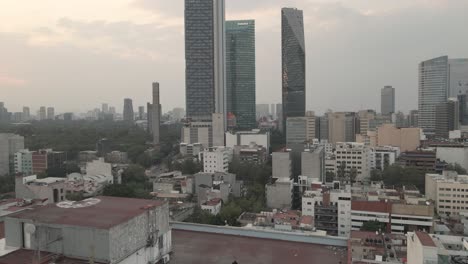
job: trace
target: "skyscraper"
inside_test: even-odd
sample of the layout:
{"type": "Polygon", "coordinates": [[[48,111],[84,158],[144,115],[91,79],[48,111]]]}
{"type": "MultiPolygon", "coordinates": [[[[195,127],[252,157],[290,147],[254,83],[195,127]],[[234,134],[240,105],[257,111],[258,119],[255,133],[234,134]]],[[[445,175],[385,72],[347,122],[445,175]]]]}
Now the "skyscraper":
{"type": "Polygon", "coordinates": [[[449,59],[448,56],[443,56],[422,62],[419,67],[419,126],[427,132],[435,132],[436,107],[438,104],[445,103],[449,97],[457,98],[461,94],[468,92],[468,59],[449,59]]]}
{"type": "Polygon", "coordinates": [[[289,117],[301,117],[305,116],[306,100],[306,77],[305,72],[306,68],[305,59],[305,41],[304,34],[303,11],[293,8],[283,8],[282,11],[282,93],[283,115],[283,120],[285,120],[289,117]]]}
{"type": "Polygon", "coordinates": [[[41,120],[41,121],[46,119],[47,117],[46,108],[45,106],[41,106],[38,112],[38,119],[41,120]]]}
{"type": "Polygon", "coordinates": [[[48,107],[47,110],[47,119],[50,120],[54,120],[55,118],[55,109],[52,107],[48,107]]]}
{"type": "Polygon", "coordinates": [[[240,129],[252,129],[256,127],[256,118],[255,114],[256,100],[256,94],[255,47],[255,20],[242,20],[240,21],[226,21],[226,74],[227,112],[235,116],[236,126],[240,129]]]}
{"type": "Polygon", "coordinates": [[[109,105],[106,103],[102,103],[102,110],[101,108],[102,113],[107,114],[109,113],[109,105]]]}
{"type": "Polygon", "coordinates": [[[143,106],[139,106],[138,109],[138,118],[139,120],[143,120],[144,119],[145,107],[143,106]]]}
{"type": "Polygon", "coordinates": [[[159,83],[155,82],[154,84],[153,82],[153,92],[152,90],[153,97],[152,112],[151,116],[152,120],[151,125],[152,125],[153,143],[155,145],[159,145],[160,141],[160,121],[161,113],[160,96],[159,83]]]}
{"type": "Polygon", "coordinates": [[[457,96],[457,97],[459,104],[459,117],[460,125],[465,126],[467,126],[468,124],[468,91],[467,93],[461,94],[457,96]]]}
{"type": "Polygon", "coordinates": [[[132,99],[126,98],[125,100],[124,98],[124,103],[123,120],[126,121],[130,122],[134,121],[134,113],[132,99]]]}
{"type": "Polygon", "coordinates": [[[187,117],[192,119],[205,120],[212,120],[212,113],[226,113],[225,72],[225,11],[224,0],[185,0],[185,47],[186,69],[186,99],[187,117]]]}
{"type": "Polygon", "coordinates": [[[459,104],[458,100],[454,98],[450,98],[447,102],[441,103],[436,106],[435,130],[435,135],[440,138],[449,138],[449,132],[455,130],[459,130],[459,104]]]}
{"type": "Polygon", "coordinates": [[[384,115],[389,115],[393,113],[395,113],[395,90],[396,89],[391,86],[385,86],[381,91],[381,114],[384,115]]]}
{"type": "Polygon", "coordinates": [[[30,108],[28,107],[23,107],[23,121],[29,121],[30,119],[30,108]]]}

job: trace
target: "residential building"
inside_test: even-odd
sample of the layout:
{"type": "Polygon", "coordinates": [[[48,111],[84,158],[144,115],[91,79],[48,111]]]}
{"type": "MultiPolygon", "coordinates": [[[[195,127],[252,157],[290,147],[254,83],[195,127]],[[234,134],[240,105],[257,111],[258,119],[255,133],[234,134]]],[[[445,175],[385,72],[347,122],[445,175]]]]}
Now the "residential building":
{"type": "Polygon", "coordinates": [[[257,145],[264,147],[269,151],[270,147],[270,132],[264,132],[258,129],[253,130],[249,131],[226,132],[226,148],[233,148],[236,146],[244,146],[252,144],[250,143],[254,143],[257,145]]]}
{"type": "Polygon", "coordinates": [[[153,101],[151,109],[151,122],[150,122],[152,127],[151,132],[153,136],[153,145],[157,146],[160,142],[160,125],[161,113],[160,94],[159,83],[155,82],[154,84],[153,82],[153,89],[152,91],[153,101]]]}
{"type": "Polygon", "coordinates": [[[0,262],[10,264],[10,260],[27,259],[32,260],[37,259],[42,263],[80,263],[84,262],[125,264],[130,263],[148,263],[169,262],[169,254],[172,250],[172,238],[169,223],[169,211],[167,203],[159,201],[99,196],[79,202],[72,202],[68,201],[57,204],[52,204],[21,212],[6,218],[5,223],[6,231],[5,238],[7,247],[19,248],[19,250],[0,258],[0,262]],[[41,254],[35,254],[40,250],[41,254]]]}
{"type": "Polygon", "coordinates": [[[201,205],[201,209],[208,212],[213,215],[218,215],[221,211],[222,203],[222,199],[218,198],[214,198],[202,204],[201,205]]]}
{"type": "Polygon", "coordinates": [[[51,149],[45,149],[32,152],[32,158],[33,174],[39,174],[46,171],[47,169],[56,168],[64,168],[67,157],[66,152],[58,151],[54,151],[51,149]]]}
{"type": "Polygon", "coordinates": [[[412,151],[402,152],[399,159],[399,163],[401,166],[415,168],[424,171],[442,171],[444,168],[443,164],[437,160],[436,153],[435,151],[425,150],[420,151],[412,151]]]}
{"type": "Polygon", "coordinates": [[[468,254],[466,248],[467,248],[468,238],[459,236],[441,235],[429,234],[424,232],[417,231],[407,233],[407,263],[415,264],[438,263],[464,263],[468,262],[468,254]]]}
{"type": "Polygon", "coordinates": [[[338,175],[341,171],[342,172],[349,177],[354,170],[357,174],[353,176],[355,176],[356,181],[370,181],[370,158],[371,160],[370,149],[362,143],[337,143],[335,151],[336,165],[336,171],[338,175]]]}
{"type": "Polygon", "coordinates": [[[232,114],[236,121],[235,127],[239,129],[252,129],[256,128],[256,118],[255,114],[256,108],[256,73],[255,50],[255,20],[237,20],[235,21],[226,21],[226,85],[227,113],[232,114]]]}
{"type": "Polygon", "coordinates": [[[396,161],[399,156],[400,156],[400,152],[399,148],[395,147],[375,147],[370,149],[370,168],[373,170],[378,170],[383,171],[389,166],[393,165],[396,161]]]}
{"type": "Polygon", "coordinates": [[[21,174],[27,176],[34,174],[33,173],[33,167],[32,152],[28,150],[20,150],[14,154],[14,173],[17,174],[21,174]]]}
{"type": "Polygon", "coordinates": [[[405,235],[399,234],[390,234],[383,232],[356,231],[352,231],[349,242],[348,252],[350,261],[349,264],[364,264],[387,263],[397,264],[412,263],[406,261],[407,249],[406,245],[407,239],[405,235]]]}
{"type": "Polygon", "coordinates": [[[125,99],[124,100],[124,107],[123,116],[123,120],[127,122],[133,122],[134,120],[134,115],[133,104],[132,99],[127,98],[125,99]]]}
{"type": "Polygon", "coordinates": [[[229,149],[222,147],[218,148],[209,148],[200,153],[203,161],[203,172],[208,173],[224,172],[228,172],[229,167],[230,155],[232,159],[232,149],[229,149]]]}
{"type": "Polygon", "coordinates": [[[260,165],[266,163],[268,159],[268,152],[266,148],[262,146],[260,146],[254,143],[252,143],[248,145],[236,145],[234,148],[234,157],[243,163],[249,163],[258,164],[260,165]]]}
{"type": "Polygon", "coordinates": [[[225,204],[229,199],[229,195],[233,195],[235,197],[243,197],[244,192],[243,182],[236,180],[236,174],[216,172],[218,173],[198,173],[194,175],[194,191],[197,196],[198,200],[198,204],[200,205],[212,199],[217,198],[221,198],[225,204]]]}
{"type": "Polygon", "coordinates": [[[287,120],[288,117],[304,117],[306,110],[306,78],[305,41],[304,32],[303,11],[295,8],[283,8],[281,13],[282,17],[282,90],[283,120],[287,120]]]}
{"type": "Polygon", "coordinates": [[[322,146],[312,146],[312,147],[304,150],[301,155],[301,176],[315,181],[322,182],[325,180],[325,148],[322,146]]]}
{"type": "Polygon", "coordinates": [[[57,178],[51,177],[42,179],[38,179],[37,175],[33,175],[27,176],[17,175],[15,179],[15,190],[16,198],[27,199],[37,199],[44,200],[48,203],[57,203],[66,200],[66,178],[57,178]]]}
{"type": "Polygon", "coordinates": [[[384,115],[391,115],[392,113],[396,113],[395,108],[395,90],[396,89],[391,86],[385,86],[381,91],[381,114],[384,115]]]}
{"type": "Polygon", "coordinates": [[[14,154],[23,149],[24,149],[24,137],[18,135],[10,134],[0,133],[0,177],[14,172],[14,154]]]}
{"type": "Polygon", "coordinates": [[[186,72],[186,105],[187,117],[193,120],[210,120],[213,113],[219,113],[223,115],[223,129],[226,122],[226,92],[225,67],[226,63],[225,58],[225,4],[224,0],[185,0],[185,50],[186,72]]]}
{"type": "Polygon", "coordinates": [[[292,200],[293,180],[286,178],[273,178],[271,183],[266,184],[266,192],[267,208],[278,208],[282,209],[287,208],[287,209],[291,208],[292,204],[292,200]]]}
{"type": "Polygon", "coordinates": [[[436,105],[435,116],[435,136],[440,138],[449,139],[449,131],[459,130],[460,114],[459,103],[457,99],[451,98],[447,101],[436,105]]]}
{"type": "Polygon", "coordinates": [[[442,174],[426,174],[425,179],[425,189],[427,198],[433,200],[436,205],[436,210],[439,215],[444,216],[457,215],[461,212],[468,212],[468,195],[465,195],[465,192],[468,192],[468,175],[459,175],[455,172],[444,171],[442,174]]]}
{"type": "Polygon", "coordinates": [[[420,146],[421,133],[421,129],[417,128],[397,128],[392,124],[384,124],[377,129],[377,146],[389,146],[396,147],[400,148],[401,152],[414,151],[420,146]]]}
{"type": "Polygon", "coordinates": [[[292,177],[292,169],[291,152],[287,151],[282,151],[284,152],[274,152],[272,155],[272,173],[273,173],[272,177],[275,178],[286,178],[288,179],[292,177]]]}
{"type": "Polygon", "coordinates": [[[184,156],[189,156],[198,157],[199,155],[204,149],[203,145],[200,143],[189,144],[185,143],[181,143],[180,146],[180,153],[184,156]]]}
{"type": "Polygon", "coordinates": [[[182,143],[189,144],[194,144],[199,143],[205,148],[211,147],[224,146],[225,144],[225,132],[223,124],[223,115],[216,113],[217,114],[212,114],[212,118],[209,120],[200,120],[202,121],[189,120],[185,123],[182,129],[182,134],[181,139],[182,143]]]}
{"type": "Polygon", "coordinates": [[[305,215],[312,216],[314,220],[314,227],[317,229],[326,231],[328,235],[334,236],[349,237],[351,230],[351,192],[348,190],[332,189],[319,185],[315,187],[312,190],[306,191],[302,197],[302,214],[305,215]]]}

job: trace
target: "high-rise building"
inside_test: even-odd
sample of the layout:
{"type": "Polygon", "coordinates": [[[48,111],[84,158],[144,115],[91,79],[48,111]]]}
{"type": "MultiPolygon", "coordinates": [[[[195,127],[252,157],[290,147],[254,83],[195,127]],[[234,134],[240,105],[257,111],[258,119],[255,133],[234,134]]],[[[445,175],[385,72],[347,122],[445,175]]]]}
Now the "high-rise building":
{"type": "Polygon", "coordinates": [[[355,137],[357,128],[356,123],[357,119],[355,113],[349,112],[336,112],[332,113],[327,114],[329,126],[329,133],[328,138],[329,142],[335,144],[339,142],[355,142],[355,137]]]}
{"type": "Polygon", "coordinates": [[[0,177],[14,172],[14,154],[20,150],[24,149],[24,137],[18,135],[12,134],[0,134],[0,177]]]}
{"type": "Polygon", "coordinates": [[[185,48],[186,70],[186,108],[188,118],[200,120],[210,120],[213,113],[226,113],[225,72],[225,5],[224,0],[185,0],[185,48]]]}
{"type": "Polygon", "coordinates": [[[459,105],[459,121],[461,126],[468,126],[468,91],[467,93],[461,94],[457,96],[458,101],[459,105]]]}
{"type": "Polygon", "coordinates": [[[304,117],[289,117],[286,121],[287,125],[286,126],[286,139],[288,148],[292,148],[296,145],[300,145],[302,146],[306,143],[312,143],[315,137],[315,116],[313,112],[304,117]]]}
{"type": "Polygon", "coordinates": [[[124,104],[123,119],[124,121],[133,122],[134,120],[134,113],[132,99],[127,98],[125,99],[124,100],[124,104]]]}
{"type": "Polygon", "coordinates": [[[389,115],[393,113],[395,113],[395,90],[396,89],[391,86],[385,86],[381,91],[381,114],[384,115],[389,115]]]}
{"type": "Polygon", "coordinates": [[[257,104],[256,107],[256,118],[259,119],[263,117],[268,117],[270,114],[269,109],[269,105],[267,104],[257,104]]]}
{"type": "Polygon", "coordinates": [[[50,120],[54,120],[55,118],[55,109],[52,107],[48,107],[47,110],[47,119],[50,120]]]}
{"type": "Polygon", "coordinates": [[[419,123],[418,118],[419,118],[419,114],[418,110],[411,110],[409,114],[409,118],[408,122],[410,127],[419,127],[419,123]]]}
{"type": "Polygon", "coordinates": [[[320,141],[324,140],[328,140],[329,136],[329,128],[328,115],[326,114],[323,116],[317,117],[315,126],[316,128],[316,138],[320,140],[320,141]]]}
{"type": "Polygon", "coordinates": [[[147,103],[147,120],[148,124],[147,129],[149,134],[152,134],[153,132],[152,118],[153,114],[153,105],[151,103],[147,103]]]}
{"type": "Polygon", "coordinates": [[[368,132],[371,128],[371,124],[374,119],[375,119],[376,115],[375,111],[373,110],[363,110],[358,112],[359,126],[359,131],[361,135],[366,136],[368,132]]]}
{"type": "Polygon", "coordinates": [[[276,104],[271,104],[270,107],[270,113],[273,119],[275,119],[277,114],[276,111],[276,104]]]}
{"type": "Polygon", "coordinates": [[[102,110],[101,108],[102,113],[107,114],[109,113],[109,105],[106,103],[102,103],[102,110]]]}
{"type": "Polygon", "coordinates": [[[226,73],[227,113],[232,114],[235,118],[237,127],[241,129],[252,129],[256,127],[255,106],[256,108],[256,73],[255,50],[255,20],[239,20],[237,21],[226,21],[226,73]]]}
{"type": "Polygon", "coordinates": [[[139,120],[143,120],[144,119],[145,111],[145,107],[143,106],[139,106],[138,111],[138,118],[139,120]]]}
{"type": "Polygon", "coordinates": [[[47,116],[46,108],[45,106],[41,106],[38,112],[38,119],[41,120],[39,121],[46,120],[47,116]]]}
{"type": "Polygon", "coordinates": [[[152,93],[153,95],[152,112],[151,116],[152,122],[151,120],[152,129],[151,129],[153,137],[153,144],[155,145],[159,145],[160,141],[160,127],[161,111],[160,98],[160,94],[159,83],[155,82],[154,84],[153,82],[153,89],[152,93]]]}
{"type": "Polygon", "coordinates": [[[438,104],[436,107],[436,118],[435,135],[440,138],[449,138],[449,132],[455,130],[459,129],[459,103],[457,99],[451,98],[446,102],[438,104]]]}
{"type": "Polygon", "coordinates": [[[282,93],[283,115],[283,121],[288,117],[301,117],[305,116],[306,108],[306,80],[305,45],[304,29],[303,16],[303,11],[293,8],[283,8],[282,11],[282,93]]]}
{"type": "Polygon", "coordinates": [[[28,107],[23,107],[23,121],[29,121],[31,119],[30,114],[30,108],[28,107]]]}
{"type": "Polygon", "coordinates": [[[450,96],[456,98],[461,94],[468,92],[468,59],[449,59],[448,56],[443,56],[422,62],[419,67],[419,126],[427,132],[434,132],[435,130],[436,106],[441,103],[445,103],[450,96]]]}

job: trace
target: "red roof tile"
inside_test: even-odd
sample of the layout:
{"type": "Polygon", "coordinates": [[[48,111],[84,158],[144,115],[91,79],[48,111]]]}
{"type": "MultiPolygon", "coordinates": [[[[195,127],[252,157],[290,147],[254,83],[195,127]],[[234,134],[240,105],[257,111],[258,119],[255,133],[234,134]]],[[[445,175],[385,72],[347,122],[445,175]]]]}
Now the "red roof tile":
{"type": "Polygon", "coordinates": [[[10,216],[14,218],[34,220],[39,223],[78,226],[92,227],[100,229],[107,229],[125,222],[145,212],[150,208],[163,205],[164,201],[159,201],[139,199],[112,197],[95,197],[101,201],[91,206],[80,208],[60,208],[56,204],[52,204],[34,209],[23,211],[10,216]]]}
{"type": "Polygon", "coordinates": [[[311,216],[302,216],[300,222],[301,224],[308,225],[312,225],[313,223],[313,217],[311,216]]]}
{"type": "MultiPolygon", "coordinates": [[[[33,263],[35,251],[31,250],[22,249],[15,251],[4,256],[0,257],[0,264],[10,264],[29,263],[33,263]]],[[[41,252],[41,259],[39,263],[51,263],[62,264],[84,264],[89,263],[89,260],[82,260],[64,257],[60,257],[54,253],[41,252]]],[[[93,262],[96,264],[102,264],[104,263],[98,262],[93,262]]]]}
{"type": "Polygon", "coordinates": [[[378,201],[353,201],[352,200],[351,205],[352,210],[359,211],[365,211],[383,213],[390,213],[391,211],[391,204],[389,203],[378,201]]]}
{"type": "Polygon", "coordinates": [[[436,247],[435,243],[434,242],[430,236],[427,233],[423,232],[417,231],[415,232],[418,238],[423,246],[432,247],[436,247]]]}

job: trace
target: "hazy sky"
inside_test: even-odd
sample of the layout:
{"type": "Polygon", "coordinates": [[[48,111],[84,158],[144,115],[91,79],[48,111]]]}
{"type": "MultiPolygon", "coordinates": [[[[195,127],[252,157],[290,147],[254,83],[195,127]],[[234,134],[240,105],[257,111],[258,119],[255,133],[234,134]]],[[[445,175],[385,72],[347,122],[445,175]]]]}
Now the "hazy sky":
{"type": "MultiPolygon", "coordinates": [[[[0,0],[0,100],[5,102],[10,111],[19,111],[23,105],[31,106],[34,113],[40,105],[55,106],[56,112],[81,111],[99,106],[104,101],[121,111],[124,97],[134,98],[134,109],[150,100],[152,81],[161,82],[162,107],[164,111],[185,106],[183,0],[0,0]]],[[[339,110],[380,109],[380,89],[385,85],[393,85],[397,90],[397,108],[406,111],[417,108],[417,68],[420,61],[442,55],[453,57],[468,57],[468,0],[226,0],[228,19],[255,19],[257,28],[257,103],[275,103],[281,100],[281,72],[280,7],[296,7],[304,10],[307,52],[307,109],[322,112],[329,108],[339,110]]]]}

